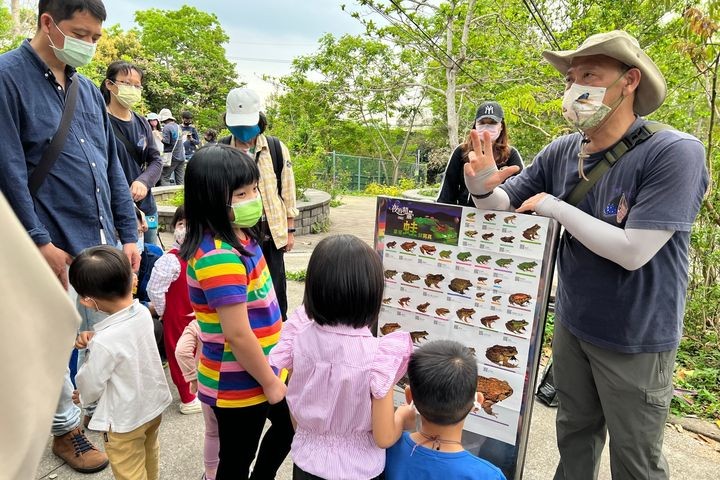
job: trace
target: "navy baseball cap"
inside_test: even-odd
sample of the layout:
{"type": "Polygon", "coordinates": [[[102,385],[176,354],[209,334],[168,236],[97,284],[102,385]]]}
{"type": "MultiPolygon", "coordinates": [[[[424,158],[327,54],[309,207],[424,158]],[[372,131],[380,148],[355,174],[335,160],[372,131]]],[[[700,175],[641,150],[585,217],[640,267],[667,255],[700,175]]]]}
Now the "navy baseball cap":
{"type": "Polygon", "coordinates": [[[481,120],[485,118],[489,118],[499,123],[503,121],[504,117],[504,113],[502,108],[499,103],[495,102],[484,102],[478,109],[475,118],[476,121],[481,120]]]}

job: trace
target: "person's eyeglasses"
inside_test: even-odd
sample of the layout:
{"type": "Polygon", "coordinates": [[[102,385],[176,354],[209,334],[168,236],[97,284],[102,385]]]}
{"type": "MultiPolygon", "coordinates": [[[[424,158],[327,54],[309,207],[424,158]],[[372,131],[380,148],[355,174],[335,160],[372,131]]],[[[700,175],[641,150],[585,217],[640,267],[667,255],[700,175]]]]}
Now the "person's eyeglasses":
{"type": "Polygon", "coordinates": [[[123,81],[116,81],[112,82],[115,83],[117,85],[122,85],[132,87],[141,91],[143,90],[143,86],[141,85],[134,85],[130,83],[123,81]]]}

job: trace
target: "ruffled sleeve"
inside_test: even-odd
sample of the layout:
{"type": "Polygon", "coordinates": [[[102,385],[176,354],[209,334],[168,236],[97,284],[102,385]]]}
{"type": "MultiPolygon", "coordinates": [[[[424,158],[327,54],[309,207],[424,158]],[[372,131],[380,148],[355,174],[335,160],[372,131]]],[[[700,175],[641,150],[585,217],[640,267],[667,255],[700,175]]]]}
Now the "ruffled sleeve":
{"type": "Polygon", "coordinates": [[[413,345],[409,333],[398,331],[384,336],[379,339],[379,345],[371,367],[370,382],[370,387],[371,393],[374,398],[381,398],[385,397],[392,387],[406,372],[409,359],[413,349],[413,345]]]}
{"type": "Polygon", "coordinates": [[[293,366],[293,347],[297,334],[309,326],[313,322],[307,316],[303,304],[294,310],[288,317],[287,321],[283,323],[280,339],[270,352],[268,359],[270,365],[282,369],[287,369],[292,370],[293,366]]]}

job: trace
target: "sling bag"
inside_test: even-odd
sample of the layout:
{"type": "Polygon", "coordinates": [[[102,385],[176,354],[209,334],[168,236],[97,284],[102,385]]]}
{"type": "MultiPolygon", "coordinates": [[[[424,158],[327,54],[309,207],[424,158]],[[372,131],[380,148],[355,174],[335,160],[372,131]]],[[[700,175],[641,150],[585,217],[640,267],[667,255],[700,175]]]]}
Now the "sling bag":
{"type": "Polygon", "coordinates": [[[67,138],[77,102],[77,98],[79,87],[79,78],[75,78],[71,83],[68,89],[65,103],[59,127],[52,139],[49,146],[44,152],[38,164],[30,176],[28,183],[29,190],[31,195],[35,196],[39,188],[43,183],[52,167],[58,158],[60,153],[63,149],[67,138]]]}
{"type": "Polygon", "coordinates": [[[649,138],[658,131],[667,130],[673,128],[668,125],[657,122],[648,122],[626,135],[605,154],[603,159],[594,166],[587,176],[587,181],[580,181],[571,192],[565,201],[569,204],[576,206],[583,200],[589,191],[600,178],[613,166],[619,161],[621,157],[635,147],[649,138]]]}

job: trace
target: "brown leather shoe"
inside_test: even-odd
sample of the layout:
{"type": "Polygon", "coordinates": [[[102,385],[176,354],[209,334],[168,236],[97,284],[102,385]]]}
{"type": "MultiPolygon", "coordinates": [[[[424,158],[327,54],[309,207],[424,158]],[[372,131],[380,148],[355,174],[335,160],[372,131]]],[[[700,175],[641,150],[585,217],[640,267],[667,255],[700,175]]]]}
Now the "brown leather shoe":
{"type": "Polygon", "coordinates": [[[107,455],[96,448],[85,435],[82,429],[79,427],[63,435],[54,437],[53,441],[52,452],[66,462],[73,469],[81,473],[91,473],[100,471],[107,467],[109,463],[107,455]]]}

